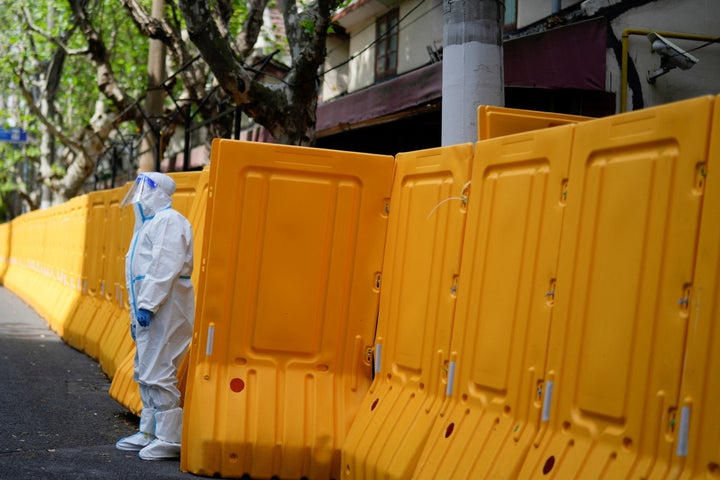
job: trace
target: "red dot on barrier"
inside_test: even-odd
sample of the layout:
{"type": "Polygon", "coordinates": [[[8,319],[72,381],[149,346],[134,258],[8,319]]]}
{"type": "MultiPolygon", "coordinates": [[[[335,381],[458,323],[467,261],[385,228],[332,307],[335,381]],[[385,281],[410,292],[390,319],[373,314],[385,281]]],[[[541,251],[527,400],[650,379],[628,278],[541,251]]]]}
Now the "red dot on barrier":
{"type": "Polygon", "coordinates": [[[243,380],[239,378],[233,378],[230,382],[230,387],[232,391],[238,393],[242,391],[245,387],[245,384],[243,380]]]}

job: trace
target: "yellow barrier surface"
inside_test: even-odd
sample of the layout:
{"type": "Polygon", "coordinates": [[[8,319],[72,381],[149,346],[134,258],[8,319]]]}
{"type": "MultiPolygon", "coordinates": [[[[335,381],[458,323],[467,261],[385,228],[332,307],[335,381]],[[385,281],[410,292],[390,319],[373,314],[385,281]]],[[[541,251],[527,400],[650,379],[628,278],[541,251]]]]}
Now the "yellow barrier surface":
{"type": "Polygon", "coordinates": [[[370,366],[364,363],[367,348],[371,346],[377,316],[379,291],[376,282],[381,266],[387,219],[384,206],[391,192],[393,157],[217,139],[213,145],[211,174],[200,277],[197,311],[189,368],[183,432],[182,470],[204,475],[298,478],[338,478],[340,471],[340,447],[370,382],[370,366]]]}
{"type": "Polygon", "coordinates": [[[543,423],[519,476],[523,478],[552,474],[554,478],[651,478],[666,469],[676,447],[673,432],[679,418],[678,399],[687,330],[688,304],[692,279],[702,195],[696,187],[703,177],[707,154],[713,100],[710,96],[577,124],[570,170],[567,206],[564,220],[553,318],[545,376],[543,423]]]}
{"type": "Polygon", "coordinates": [[[0,284],[4,284],[4,277],[10,262],[11,250],[12,226],[12,222],[8,222],[0,224],[0,284]]]}
{"type": "Polygon", "coordinates": [[[135,350],[134,343],[131,350],[126,356],[124,360],[119,364],[109,390],[109,395],[135,415],[139,416],[143,407],[138,385],[133,379],[135,350]]]}
{"type": "MultiPolygon", "coordinates": [[[[86,353],[94,359],[98,359],[99,349],[98,343],[106,326],[105,322],[92,321],[104,305],[104,268],[106,263],[104,247],[108,230],[106,218],[106,192],[92,192],[87,195],[87,214],[84,232],[85,236],[83,258],[83,268],[81,282],[83,295],[72,319],[68,321],[65,327],[66,334],[65,339],[71,346],[86,353]]],[[[107,318],[107,314],[104,310],[99,314],[103,318],[107,318]]]]}
{"type": "Polygon", "coordinates": [[[356,416],[342,450],[342,479],[409,478],[445,396],[447,378],[442,371],[447,367],[459,269],[465,220],[466,204],[473,153],[472,144],[454,146],[401,154],[397,156],[389,213],[389,225],[382,273],[380,306],[375,353],[375,379],[356,416]]]}
{"type": "Polygon", "coordinates": [[[720,143],[720,97],[716,97],[707,167],[705,172],[700,171],[695,187],[696,193],[704,195],[694,279],[690,288],[690,307],[686,319],[688,323],[686,348],[681,387],[674,419],[675,423],[668,433],[668,441],[675,440],[675,445],[671,473],[676,478],[686,479],[717,478],[720,474],[720,416],[717,409],[720,401],[720,347],[720,277],[720,143]]]}
{"type": "Polygon", "coordinates": [[[120,208],[119,204],[124,197],[126,189],[122,187],[106,191],[106,207],[105,212],[108,230],[103,247],[106,265],[104,271],[101,293],[106,309],[106,316],[93,318],[93,323],[98,322],[107,323],[105,331],[99,340],[98,360],[103,371],[112,379],[118,367],[131,349],[133,344],[129,332],[129,311],[120,300],[121,286],[125,285],[124,259],[132,234],[132,226],[134,222],[134,215],[131,208],[120,208]]]}
{"type": "Polygon", "coordinates": [[[52,329],[57,332],[59,336],[65,338],[65,326],[73,318],[81,300],[82,292],[81,285],[84,241],[85,237],[85,223],[87,211],[87,200],[86,196],[74,197],[63,205],[62,214],[54,221],[55,225],[48,225],[49,233],[48,241],[51,248],[50,260],[56,262],[54,279],[62,286],[62,293],[56,304],[52,306],[50,316],[48,320],[52,329]]]}
{"type": "Polygon", "coordinates": [[[458,302],[453,331],[449,370],[453,373],[448,391],[451,398],[436,420],[412,478],[515,478],[540,422],[540,396],[550,323],[559,244],[566,199],[567,179],[574,126],[565,126],[497,138],[477,143],[458,291],[458,302]]]}
{"type": "Polygon", "coordinates": [[[591,117],[554,113],[502,107],[481,105],[478,109],[478,140],[483,140],[519,133],[592,120],[591,117]]]}

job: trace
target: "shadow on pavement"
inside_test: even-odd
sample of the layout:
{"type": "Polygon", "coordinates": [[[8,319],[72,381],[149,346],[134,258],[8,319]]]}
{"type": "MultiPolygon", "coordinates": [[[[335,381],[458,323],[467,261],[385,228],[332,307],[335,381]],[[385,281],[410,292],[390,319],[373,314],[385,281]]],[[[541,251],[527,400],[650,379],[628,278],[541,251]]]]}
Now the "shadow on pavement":
{"type": "Polygon", "coordinates": [[[141,460],[134,453],[120,451],[114,448],[115,441],[137,431],[138,419],[108,395],[110,381],[102,371],[98,363],[64,343],[30,307],[4,287],[0,288],[0,478],[25,479],[159,479],[202,478],[179,471],[179,460],[149,462],[141,460]]]}

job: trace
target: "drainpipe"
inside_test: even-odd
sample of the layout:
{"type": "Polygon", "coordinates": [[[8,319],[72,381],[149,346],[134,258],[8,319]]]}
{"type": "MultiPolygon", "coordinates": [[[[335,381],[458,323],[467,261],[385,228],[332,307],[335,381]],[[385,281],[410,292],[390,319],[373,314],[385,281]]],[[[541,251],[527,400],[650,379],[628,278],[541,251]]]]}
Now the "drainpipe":
{"type": "Polygon", "coordinates": [[[667,38],[671,38],[698,41],[719,42],[718,37],[707,36],[674,32],[670,32],[651,30],[636,29],[628,28],[623,31],[622,36],[621,78],[620,109],[621,113],[627,111],[627,81],[628,59],[628,47],[630,35],[647,35],[653,32],[667,38]]]}
{"type": "Polygon", "coordinates": [[[560,12],[561,8],[561,0],[552,0],[551,12],[552,14],[556,14],[560,12]]]}

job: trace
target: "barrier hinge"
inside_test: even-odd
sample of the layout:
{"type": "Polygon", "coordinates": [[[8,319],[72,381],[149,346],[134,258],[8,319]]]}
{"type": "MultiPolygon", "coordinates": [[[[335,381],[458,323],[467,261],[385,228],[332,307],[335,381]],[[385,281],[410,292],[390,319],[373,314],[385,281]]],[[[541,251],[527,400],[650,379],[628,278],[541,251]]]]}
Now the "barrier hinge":
{"type": "Polygon", "coordinates": [[[373,346],[366,346],[365,354],[366,356],[366,363],[372,365],[375,352],[375,347],[373,346]]]}
{"type": "Polygon", "coordinates": [[[683,289],[681,297],[678,301],[678,305],[682,314],[686,315],[689,313],[691,297],[692,293],[692,284],[687,283],[683,285],[683,289]]]}
{"type": "Polygon", "coordinates": [[[695,181],[694,190],[695,194],[700,195],[704,195],[705,184],[707,173],[706,163],[698,163],[696,167],[695,181]]]}

